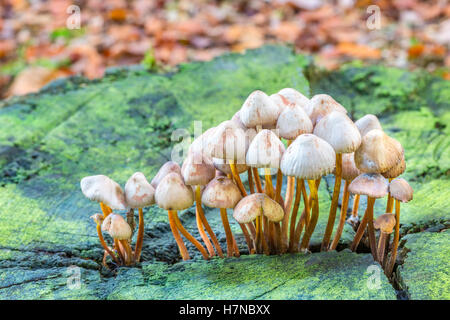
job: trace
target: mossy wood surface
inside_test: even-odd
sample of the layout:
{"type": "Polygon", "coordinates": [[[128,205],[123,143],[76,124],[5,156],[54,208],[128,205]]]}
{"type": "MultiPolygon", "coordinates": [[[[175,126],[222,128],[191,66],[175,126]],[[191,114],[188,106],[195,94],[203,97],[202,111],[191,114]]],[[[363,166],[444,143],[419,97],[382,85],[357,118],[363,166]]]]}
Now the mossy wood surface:
{"type": "MultiPolygon", "coordinates": [[[[317,70],[309,57],[294,54],[289,48],[269,46],[245,53],[225,55],[210,62],[181,65],[176,73],[152,74],[138,67],[110,70],[102,80],[90,81],[78,77],[53,82],[39,93],[2,102],[0,109],[0,299],[394,299],[401,297],[416,299],[450,299],[450,282],[449,227],[450,169],[450,83],[422,73],[375,66],[348,65],[330,73],[317,70]],[[182,263],[169,228],[166,212],[154,207],[144,209],[146,226],[141,265],[110,272],[101,267],[102,251],[90,216],[99,211],[98,205],[84,198],[79,188],[79,180],[85,175],[106,174],[123,186],[132,172],[141,171],[150,179],[162,164],[169,159],[175,142],[170,139],[175,128],[186,128],[192,132],[194,120],[202,121],[204,130],[232,116],[252,90],[259,89],[272,94],[285,87],[294,87],[308,96],[321,92],[329,93],[346,107],[354,120],[369,112],[378,115],[386,132],[400,141],[404,146],[407,166],[404,176],[414,188],[414,201],[402,205],[401,218],[402,241],[394,286],[382,273],[372,285],[376,271],[370,254],[345,251],[355,232],[346,224],[338,252],[287,255],[281,256],[246,256],[246,246],[237,224],[230,218],[242,254],[241,258],[204,260],[188,245],[193,260],[182,263]],[[80,271],[81,284],[80,288],[69,285],[75,270],[80,271]]],[[[312,240],[312,251],[317,251],[325,228],[334,180],[329,175],[320,185],[320,219],[312,240]]],[[[225,237],[217,210],[206,210],[207,217],[225,249],[225,237]]],[[[180,213],[183,222],[198,239],[193,208],[180,213]]],[[[386,199],[376,201],[376,214],[384,214],[386,199]]],[[[361,199],[360,216],[365,206],[365,199],[361,199]]]]}

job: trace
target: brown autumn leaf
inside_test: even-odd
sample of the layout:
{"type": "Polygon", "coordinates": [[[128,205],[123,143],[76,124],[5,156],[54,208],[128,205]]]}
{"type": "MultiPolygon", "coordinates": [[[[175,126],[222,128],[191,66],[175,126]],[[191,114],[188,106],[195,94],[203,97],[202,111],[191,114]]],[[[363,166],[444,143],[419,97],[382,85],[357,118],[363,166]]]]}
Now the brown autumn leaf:
{"type": "Polygon", "coordinates": [[[381,56],[381,51],[378,49],[372,48],[368,46],[359,44],[345,42],[343,43],[339,43],[336,48],[338,53],[344,55],[360,59],[379,59],[381,56]]]}
{"type": "Polygon", "coordinates": [[[123,8],[114,8],[108,12],[108,18],[111,20],[121,22],[127,19],[127,10],[123,8]]]}
{"type": "Polygon", "coordinates": [[[272,28],[271,33],[279,39],[286,42],[294,42],[300,34],[302,29],[299,23],[291,21],[286,21],[279,23],[276,27],[272,28]]]}
{"type": "Polygon", "coordinates": [[[407,53],[408,51],[408,58],[410,59],[414,59],[419,57],[423,54],[425,50],[425,46],[422,44],[416,44],[409,47],[407,53]]]}

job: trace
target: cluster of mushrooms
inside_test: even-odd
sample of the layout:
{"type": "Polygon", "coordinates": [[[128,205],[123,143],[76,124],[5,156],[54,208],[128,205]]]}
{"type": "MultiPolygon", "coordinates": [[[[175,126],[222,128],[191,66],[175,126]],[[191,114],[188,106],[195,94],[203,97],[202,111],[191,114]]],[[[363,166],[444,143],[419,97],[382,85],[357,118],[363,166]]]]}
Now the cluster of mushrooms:
{"type": "Polygon", "coordinates": [[[207,130],[193,141],[181,167],[173,161],[166,162],[149,184],[143,173],[137,172],[128,180],[123,191],[117,183],[102,174],[81,179],[81,188],[85,196],[100,203],[102,213],[94,216],[100,241],[105,251],[104,262],[108,254],[119,265],[130,265],[139,261],[142,248],[144,229],[143,208],[156,203],[161,208],[167,210],[170,226],[182,258],[187,261],[190,257],[182,236],[196,247],[206,260],[216,255],[224,257],[220,244],[205,215],[203,207],[219,208],[227,243],[227,257],[239,257],[240,253],[229,224],[227,209],[233,209],[233,216],[241,228],[250,254],[278,254],[299,252],[308,252],[310,240],[319,218],[318,190],[322,177],[332,173],[334,177],[334,188],[326,227],[321,245],[321,251],[336,250],[346,221],[358,228],[350,249],[355,251],[363,238],[367,239],[374,259],[382,265],[388,275],[393,272],[399,240],[400,203],[412,200],[413,188],[403,179],[397,177],[405,171],[404,150],[399,142],[384,132],[376,116],[368,114],[354,123],[347,115],[346,109],[327,94],[318,94],[309,99],[295,89],[286,88],[270,96],[259,90],[252,92],[233,118],[207,130]],[[190,208],[195,202],[197,228],[204,245],[184,228],[178,216],[178,211],[190,208]],[[388,196],[385,213],[374,219],[374,200],[388,196]],[[130,244],[134,227],[134,208],[139,210],[138,233],[134,251],[130,244]],[[362,220],[357,219],[360,195],[367,197],[367,205],[362,220]],[[342,180],[344,180],[339,221],[332,239],[338,207],[342,180]],[[112,247],[107,245],[101,231],[107,231],[115,242],[112,247]],[[350,194],[354,194],[353,209],[347,221],[347,216],[350,194]],[[126,221],[120,214],[112,213],[113,209],[128,210],[126,221]],[[243,184],[240,174],[247,175],[248,189],[243,184]],[[282,186],[286,177],[286,189],[283,197],[282,186]],[[377,243],[375,228],[380,230],[377,243]],[[394,231],[392,244],[389,237],[394,231]],[[275,174],[276,184],[271,180],[275,174]]]}

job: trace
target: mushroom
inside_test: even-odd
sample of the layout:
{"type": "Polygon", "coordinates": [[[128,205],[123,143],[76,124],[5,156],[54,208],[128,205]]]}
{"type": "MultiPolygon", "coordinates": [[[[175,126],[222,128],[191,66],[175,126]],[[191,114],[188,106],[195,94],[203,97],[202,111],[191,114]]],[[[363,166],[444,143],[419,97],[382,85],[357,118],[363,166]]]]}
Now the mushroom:
{"type": "Polygon", "coordinates": [[[361,145],[361,136],[358,129],[349,117],[342,112],[332,111],[320,120],[316,125],[314,129],[314,134],[328,142],[333,148],[336,154],[336,159],[335,180],[333,193],[328,220],[321,247],[321,251],[329,250],[328,248],[334,225],[339,198],[342,174],[342,153],[353,153],[361,145]]]}
{"type": "MultiPolygon", "coordinates": [[[[256,136],[251,143],[247,152],[246,160],[246,164],[254,168],[265,168],[265,193],[271,198],[281,203],[281,197],[282,177],[281,170],[279,170],[280,161],[285,149],[284,145],[276,135],[271,131],[263,128],[256,136]],[[277,180],[277,186],[276,193],[274,193],[270,169],[272,168],[278,169],[277,180]]],[[[275,243],[275,239],[273,239],[272,226],[271,222],[267,220],[268,226],[267,230],[269,237],[271,246],[275,243]]],[[[281,243],[281,232],[276,235],[277,239],[276,241],[281,243]]],[[[278,231],[279,227],[279,223],[275,227],[278,231]]]]}
{"type": "Polygon", "coordinates": [[[125,186],[125,199],[128,206],[133,209],[138,209],[139,215],[139,222],[138,233],[135,246],[135,258],[136,262],[139,262],[142,248],[144,232],[144,223],[143,208],[151,205],[155,203],[154,198],[155,190],[153,186],[148,182],[144,174],[140,172],[136,172],[130,177],[125,186]]]}
{"type": "Polygon", "coordinates": [[[246,135],[243,129],[236,125],[235,122],[229,120],[221,123],[216,129],[210,140],[212,152],[211,153],[212,157],[228,160],[229,162],[233,177],[237,184],[243,196],[245,196],[246,192],[236,168],[236,164],[245,164],[245,156],[248,148],[246,135]]]}
{"type": "MultiPolygon", "coordinates": [[[[335,250],[338,244],[343,231],[344,226],[347,213],[350,192],[348,190],[350,184],[360,173],[354,162],[354,153],[344,153],[342,156],[342,178],[345,182],[344,187],[342,199],[340,219],[332,242],[330,246],[330,250],[335,250]]],[[[355,195],[355,200],[357,196],[359,199],[359,195],[355,195]]]]}
{"type": "Polygon", "coordinates": [[[271,199],[264,193],[257,193],[244,197],[235,207],[233,213],[233,217],[240,223],[246,224],[256,220],[256,224],[257,232],[255,241],[258,254],[259,253],[263,252],[268,255],[270,252],[265,238],[262,231],[261,217],[266,216],[271,221],[280,221],[284,214],[283,208],[275,201],[271,199]]]}
{"type": "Polygon", "coordinates": [[[326,94],[319,94],[312,97],[309,102],[305,108],[305,110],[312,122],[314,127],[320,120],[322,118],[333,111],[340,112],[346,114],[347,112],[345,108],[337,102],[330,96],[326,94]]]}
{"type": "Polygon", "coordinates": [[[132,232],[131,228],[129,225],[121,215],[113,213],[111,213],[104,219],[101,226],[101,230],[108,232],[115,242],[119,242],[118,249],[119,253],[124,259],[125,265],[130,265],[134,259],[133,257],[133,253],[129,244],[129,239],[131,238],[132,232]]]}
{"type": "MultiPolygon", "coordinates": [[[[319,206],[316,180],[329,173],[335,168],[335,153],[333,148],[324,140],[312,134],[303,134],[298,137],[287,149],[284,154],[280,165],[282,173],[288,176],[293,176],[297,177],[297,189],[301,185],[298,180],[308,180],[312,202],[312,211],[311,218],[306,228],[300,247],[303,251],[307,250],[311,236],[317,223],[319,212],[319,206]]],[[[293,208],[297,208],[300,200],[300,192],[297,190],[293,208]]],[[[291,231],[296,218],[297,212],[294,210],[291,219],[291,231]]],[[[290,240],[292,241],[293,232],[290,232],[290,240]]],[[[305,204],[309,201],[304,198],[305,204]]],[[[292,246],[290,250],[295,250],[292,246]]]]}
{"type": "Polygon", "coordinates": [[[203,154],[204,153],[198,151],[196,152],[190,152],[185,160],[181,169],[185,184],[195,188],[196,216],[197,227],[200,234],[207,247],[210,256],[215,256],[215,251],[204,230],[204,226],[209,234],[220,257],[223,257],[222,250],[215,234],[211,228],[207,220],[202,207],[201,186],[207,185],[215,176],[215,168],[211,159],[203,154]]]}
{"type": "Polygon", "coordinates": [[[189,147],[188,152],[189,153],[200,153],[204,156],[210,158],[211,156],[211,146],[210,139],[214,133],[217,127],[213,127],[208,129],[202,134],[195,139],[194,140],[189,147]]]}
{"type": "Polygon", "coordinates": [[[373,209],[376,198],[382,198],[388,194],[388,182],[381,174],[373,173],[364,173],[355,178],[351,183],[349,187],[349,191],[354,194],[367,195],[367,208],[351,245],[351,250],[355,251],[364,233],[366,226],[368,226],[369,241],[372,254],[374,259],[377,260],[376,245],[375,233],[373,223],[373,209]]]}
{"type": "Polygon", "coordinates": [[[183,210],[191,207],[194,201],[194,195],[192,189],[186,186],[181,175],[175,172],[171,172],[164,177],[159,183],[155,193],[155,201],[159,207],[168,211],[168,215],[170,227],[179,248],[183,260],[189,260],[189,254],[179,233],[180,232],[199,250],[205,259],[209,259],[209,255],[205,249],[182,225],[178,217],[178,210],[183,210]]]}
{"type": "MultiPolygon", "coordinates": [[[[397,163],[397,164],[387,171],[381,174],[383,175],[383,176],[389,180],[389,182],[401,175],[405,170],[406,168],[406,164],[404,154],[401,160],[401,161],[397,163]]],[[[389,192],[388,199],[386,208],[386,212],[392,213],[393,209],[394,200],[389,192]]]]}
{"type": "Polygon", "coordinates": [[[179,165],[176,162],[172,161],[168,161],[161,167],[151,182],[151,185],[156,189],[161,180],[168,174],[172,172],[179,173],[177,174],[181,175],[181,169],[179,165]]]}
{"type": "MultiPolygon", "coordinates": [[[[93,219],[96,223],[97,227],[96,228],[100,242],[106,253],[110,255],[117,265],[121,264],[120,263],[117,258],[113,252],[108,246],[104,240],[101,227],[102,224],[104,219],[102,214],[95,214],[90,218],[93,219]]],[[[107,266],[105,260],[106,256],[107,255],[104,255],[103,264],[106,268],[107,266]]]]}
{"type": "MultiPolygon", "coordinates": [[[[242,198],[239,188],[234,184],[232,180],[226,177],[217,177],[210,181],[203,192],[202,201],[206,206],[220,209],[220,213],[226,236],[227,244],[227,256],[232,257],[234,251],[236,258],[240,255],[228,221],[227,213],[226,209],[229,208],[233,209],[242,198]]],[[[245,235],[248,247],[249,247],[249,253],[253,247],[250,241],[248,231],[245,235]]],[[[244,225],[243,230],[247,231],[244,225]]]]}
{"type": "Polygon", "coordinates": [[[400,201],[405,203],[411,201],[413,198],[413,190],[406,180],[402,178],[396,178],[390,183],[389,188],[389,192],[391,196],[395,199],[395,217],[396,221],[392,252],[386,271],[387,275],[391,275],[395,264],[397,253],[399,241],[399,233],[400,211],[400,201]]]}
{"type": "Polygon", "coordinates": [[[242,122],[247,128],[254,128],[260,126],[268,126],[276,124],[279,113],[279,109],[277,105],[271,100],[267,94],[260,90],[256,90],[251,93],[247,98],[241,108],[239,115],[242,122]]]}
{"type": "MultiPolygon", "coordinates": [[[[304,110],[297,104],[291,104],[286,107],[284,111],[279,117],[277,123],[277,128],[279,131],[281,137],[287,140],[287,146],[289,146],[299,135],[312,132],[313,126],[311,121],[304,110]]],[[[294,197],[295,177],[289,176],[288,178],[285,197],[285,201],[284,205],[286,214],[283,220],[282,227],[282,239],[283,243],[287,243],[287,232],[292,203],[294,197]]]]}
{"type": "Polygon", "coordinates": [[[375,115],[369,114],[367,114],[355,122],[355,124],[360,132],[361,136],[363,137],[370,131],[374,129],[382,130],[382,127],[378,119],[375,115]]]}
{"type": "Polygon", "coordinates": [[[383,266],[383,262],[386,248],[386,244],[389,243],[389,237],[393,230],[396,223],[396,219],[394,214],[390,213],[386,213],[381,215],[374,221],[374,225],[375,229],[380,229],[380,235],[379,239],[377,252],[378,260],[381,266],[383,266]]]}
{"type": "Polygon", "coordinates": [[[307,106],[310,100],[308,98],[298,91],[292,88],[284,88],[278,92],[279,95],[284,97],[290,103],[294,103],[299,105],[302,107],[307,106]]]}

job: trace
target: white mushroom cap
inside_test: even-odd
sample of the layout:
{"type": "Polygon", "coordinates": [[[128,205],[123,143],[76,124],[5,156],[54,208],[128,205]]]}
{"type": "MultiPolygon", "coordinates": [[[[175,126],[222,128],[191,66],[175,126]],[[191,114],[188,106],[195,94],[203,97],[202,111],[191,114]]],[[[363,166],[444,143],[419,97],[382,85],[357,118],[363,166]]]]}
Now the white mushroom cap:
{"type": "Polygon", "coordinates": [[[344,153],[342,156],[342,178],[345,180],[350,181],[354,179],[359,175],[361,174],[360,170],[356,167],[354,160],[354,153],[344,153]]]}
{"type": "Polygon", "coordinates": [[[217,127],[215,131],[210,140],[212,148],[212,152],[211,153],[212,157],[235,161],[237,163],[245,163],[245,157],[248,146],[246,143],[248,140],[244,131],[232,121],[224,121],[217,127]]]}
{"type": "Polygon", "coordinates": [[[277,93],[282,96],[288,100],[291,103],[297,104],[304,108],[309,104],[309,99],[301,93],[298,91],[292,88],[284,88],[277,93]]]}
{"type": "Polygon", "coordinates": [[[405,179],[401,178],[395,178],[389,185],[389,192],[393,198],[398,200],[402,202],[408,202],[412,200],[413,198],[413,190],[412,188],[405,179]]]}
{"type": "Polygon", "coordinates": [[[371,114],[367,114],[355,122],[355,124],[360,132],[362,137],[366,135],[370,130],[377,129],[382,130],[382,127],[378,119],[375,115],[371,114]]]}
{"type": "Polygon", "coordinates": [[[181,171],[186,185],[205,185],[214,178],[215,174],[215,168],[211,159],[202,155],[201,153],[189,153],[187,157],[183,163],[181,171]]]}
{"type": "Polygon", "coordinates": [[[240,110],[238,110],[233,116],[231,119],[231,121],[235,122],[236,124],[237,125],[243,129],[245,131],[247,128],[243,123],[240,118],[240,110]]]}
{"type": "Polygon", "coordinates": [[[155,189],[147,180],[143,173],[137,172],[130,177],[125,186],[125,197],[127,205],[132,208],[141,208],[149,206],[155,203],[154,198],[155,189]]]}
{"type": "Polygon", "coordinates": [[[291,104],[285,97],[277,93],[269,96],[270,99],[277,105],[278,109],[278,113],[279,115],[284,111],[285,107],[291,104]]]}
{"type": "Polygon", "coordinates": [[[103,214],[101,214],[97,213],[97,214],[92,215],[90,218],[94,220],[94,222],[96,222],[98,224],[102,225],[104,218],[103,214]]]}
{"type": "Polygon", "coordinates": [[[332,111],[320,120],[316,125],[314,129],[314,134],[328,142],[334,149],[336,153],[352,153],[361,145],[361,136],[357,127],[347,115],[341,112],[332,111]]]}
{"type": "Polygon", "coordinates": [[[103,220],[102,227],[102,231],[108,232],[112,238],[120,240],[127,240],[131,238],[132,232],[131,228],[122,216],[118,214],[111,213],[103,220]]]}
{"type": "Polygon", "coordinates": [[[314,126],[325,116],[333,111],[337,111],[346,114],[347,112],[343,106],[337,102],[330,96],[326,94],[319,94],[312,97],[309,101],[307,108],[305,109],[307,114],[310,118],[312,122],[313,126],[314,126]]]}
{"type": "Polygon", "coordinates": [[[257,216],[262,215],[266,216],[269,220],[274,222],[278,222],[282,220],[284,216],[284,210],[277,202],[273,200],[265,194],[261,193],[255,193],[245,197],[236,205],[234,209],[233,216],[238,223],[248,223],[256,219],[257,216]]]}
{"type": "Polygon", "coordinates": [[[308,133],[312,133],[313,127],[312,123],[303,108],[296,104],[288,105],[280,115],[277,122],[277,127],[279,134],[282,138],[290,140],[294,140],[298,136],[302,134],[308,133]]]}
{"type": "Polygon", "coordinates": [[[405,170],[406,168],[406,164],[404,155],[404,153],[400,162],[399,162],[394,166],[388,170],[382,173],[383,176],[388,179],[392,179],[397,177],[401,175],[405,170]]]}
{"type": "Polygon", "coordinates": [[[395,139],[390,137],[380,130],[375,129],[368,132],[362,139],[360,147],[355,152],[355,163],[359,170],[363,172],[380,173],[385,172],[400,162],[403,156],[403,149],[400,143],[395,139]]]}
{"type": "Polygon", "coordinates": [[[122,210],[126,209],[124,194],[119,184],[114,181],[108,177],[104,175],[97,175],[93,176],[89,176],[82,179],[80,183],[81,189],[83,193],[86,197],[92,201],[95,201],[103,203],[113,209],[122,210]]]}
{"type": "Polygon", "coordinates": [[[349,185],[349,192],[355,194],[366,195],[373,198],[381,198],[385,197],[388,193],[388,181],[380,174],[368,173],[364,173],[355,178],[349,185]]]}
{"type": "Polygon", "coordinates": [[[209,142],[212,135],[214,134],[216,127],[212,127],[212,128],[207,129],[204,133],[199,136],[193,141],[188,150],[189,153],[203,153],[203,155],[207,157],[211,157],[211,146],[210,142],[209,142]]]}
{"type": "Polygon", "coordinates": [[[179,165],[175,162],[172,161],[168,161],[160,168],[158,172],[152,180],[151,185],[156,189],[161,180],[168,174],[172,172],[179,173],[177,174],[181,175],[181,169],[179,165]]]}
{"type": "Polygon", "coordinates": [[[182,177],[177,173],[173,172],[166,175],[161,181],[156,189],[155,194],[155,199],[158,206],[163,209],[168,210],[183,210],[187,208],[191,207],[194,201],[194,196],[192,188],[185,185],[182,177]]]}
{"type": "Polygon", "coordinates": [[[210,181],[203,192],[202,197],[202,203],[208,207],[219,208],[234,208],[236,205],[242,198],[241,192],[234,182],[230,179],[226,177],[217,177],[210,181]]]}
{"type": "MultiPolygon", "coordinates": [[[[231,169],[229,163],[229,161],[222,159],[217,158],[213,158],[213,163],[215,168],[226,175],[228,174],[232,174],[231,169]]],[[[249,168],[247,164],[236,164],[236,167],[238,174],[242,173],[248,170],[248,168],[249,168]]]]}
{"type": "Polygon", "coordinates": [[[380,229],[383,233],[391,234],[396,224],[396,219],[394,214],[390,213],[386,213],[381,215],[373,222],[375,230],[376,229],[380,229]]]}
{"type": "Polygon", "coordinates": [[[314,180],[327,174],[332,172],[335,166],[335,152],[331,146],[324,140],[312,134],[304,134],[297,137],[294,141],[286,150],[282,158],[280,167],[283,174],[287,176],[294,176],[301,179],[314,180]]]}
{"type": "Polygon", "coordinates": [[[252,92],[245,101],[240,111],[240,118],[242,122],[245,126],[249,128],[258,126],[271,125],[275,124],[277,120],[279,112],[279,108],[269,97],[269,96],[262,91],[258,90],[252,92]]]}
{"type": "Polygon", "coordinates": [[[285,149],[284,145],[276,135],[271,131],[266,129],[262,129],[256,136],[253,140],[248,150],[246,158],[246,162],[249,166],[258,168],[262,167],[269,168],[279,168],[280,162],[285,149]]]}

